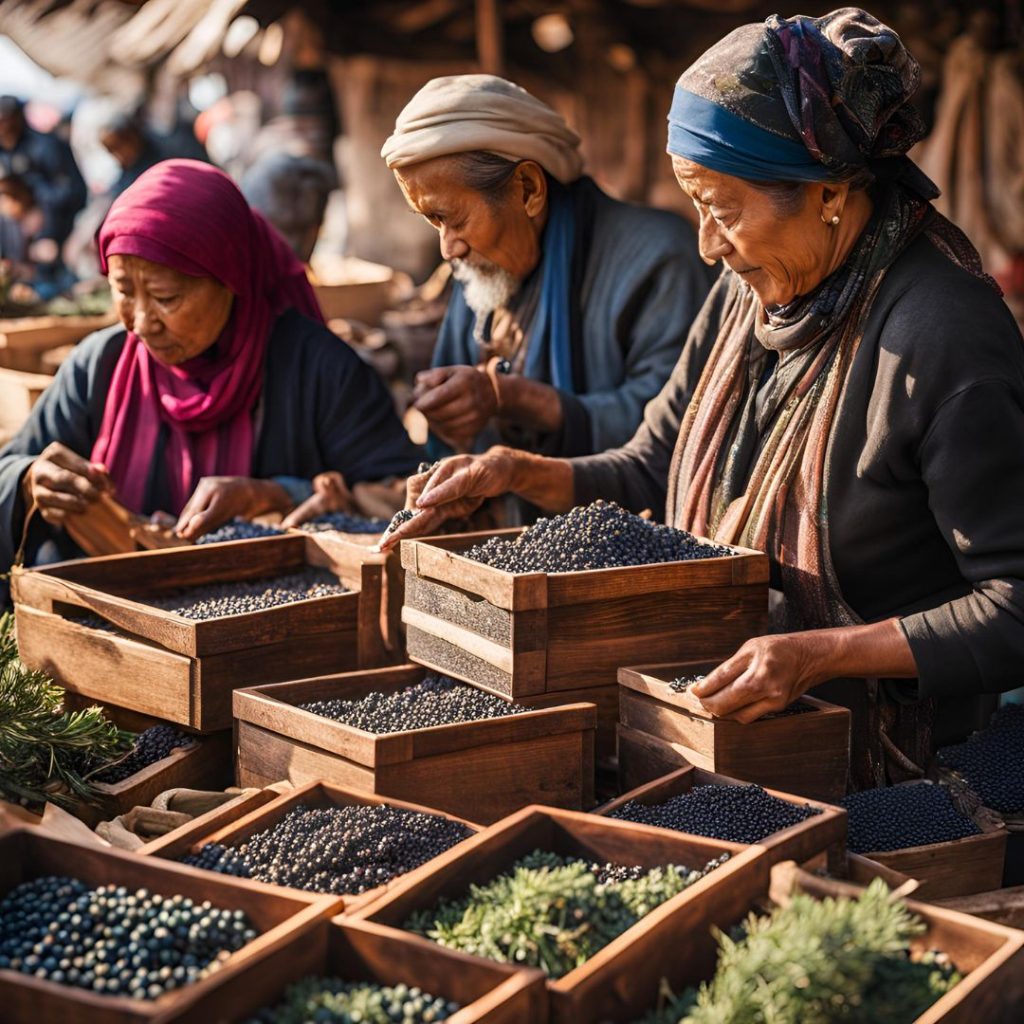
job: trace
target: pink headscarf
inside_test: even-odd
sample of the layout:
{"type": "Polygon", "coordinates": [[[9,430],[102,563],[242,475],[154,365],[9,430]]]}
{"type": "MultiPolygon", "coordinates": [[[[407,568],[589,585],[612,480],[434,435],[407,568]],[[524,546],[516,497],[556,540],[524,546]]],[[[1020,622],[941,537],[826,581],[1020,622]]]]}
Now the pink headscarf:
{"type": "Polygon", "coordinates": [[[106,273],[108,257],[117,254],[137,256],[192,276],[215,278],[235,295],[231,316],[212,357],[205,354],[173,368],[155,361],[138,336],[130,331],[110,383],[100,430],[90,457],[108,467],[121,501],[134,511],[142,511],[154,452],[162,423],[168,428],[164,465],[174,506],[164,511],[179,514],[201,477],[211,475],[250,475],[254,443],[252,413],[262,390],[266,344],[276,317],[290,306],[322,323],[322,317],[303,265],[275,230],[249,206],[231,179],[213,166],[192,160],[168,160],[148,170],[114,202],[97,236],[102,270],[106,273]]]}

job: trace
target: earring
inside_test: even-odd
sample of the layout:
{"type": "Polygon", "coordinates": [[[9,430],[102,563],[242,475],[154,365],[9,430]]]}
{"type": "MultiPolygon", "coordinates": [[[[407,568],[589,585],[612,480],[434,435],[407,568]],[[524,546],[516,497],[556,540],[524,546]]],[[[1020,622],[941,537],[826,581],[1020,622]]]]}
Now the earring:
{"type": "Polygon", "coordinates": [[[832,216],[831,220],[828,222],[824,216],[821,217],[822,223],[829,223],[833,226],[839,225],[840,219],[838,214],[832,216]]]}

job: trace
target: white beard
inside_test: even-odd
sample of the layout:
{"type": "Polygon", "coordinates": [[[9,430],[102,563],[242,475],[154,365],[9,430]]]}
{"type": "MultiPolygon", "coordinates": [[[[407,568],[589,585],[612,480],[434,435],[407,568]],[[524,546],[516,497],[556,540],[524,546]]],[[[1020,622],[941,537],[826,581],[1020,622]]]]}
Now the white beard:
{"type": "Polygon", "coordinates": [[[475,315],[474,335],[477,341],[481,340],[483,328],[489,315],[506,304],[520,288],[520,282],[511,273],[494,263],[482,260],[475,264],[471,264],[461,259],[452,259],[451,263],[453,276],[463,284],[463,293],[466,303],[475,315]]]}

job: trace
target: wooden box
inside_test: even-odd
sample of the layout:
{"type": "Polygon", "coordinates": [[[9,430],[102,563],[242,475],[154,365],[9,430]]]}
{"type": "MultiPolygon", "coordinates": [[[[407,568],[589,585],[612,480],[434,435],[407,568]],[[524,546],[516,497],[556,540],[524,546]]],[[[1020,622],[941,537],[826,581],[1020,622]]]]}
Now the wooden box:
{"type": "MultiPolygon", "coordinates": [[[[744,848],[737,845],[595,816],[530,806],[433,861],[433,866],[409,876],[368,908],[355,911],[355,917],[401,928],[413,912],[431,907],[441,898],[463,896],[472,884],[486,883],[511,867],[515,861],[537,849],[604,862],[651,867],[669,864],[682,864],[696,868],[728,851],[730,860],[681,893],[660,905],[580,967],[559,979],[547,981],[553,1024],[580,1024],[601,1019],[591,1012],[586,993],[601,978],[629,987],[647,974],[651,950],[674,947],[674,937],[697,921],[736,919],[749,891],[767,887],[769,864],[761,847],[744,848]]],[[[431,941],[412,934],[409,939],[429,948],[431,941]]]]}
{"type": "Polygon", "coordinates": [[[301,709],[298,705],[329,698],[356,699],[374,691],[396,691],[419,681],[426,672],[420,666],[410,665],[237,690],[233,701],[236,724],[236,767],[240,786],[262,786],[283,778],[297,784],[321,780],[366,793],[416,802],[471,821],[489,823],[535,801],[577,809],[593,806],[593,751],[595,711],[591,704],[575,704],[504,717],[380,735],[368,733],[301,709]]]}
{"type": "Polygon", "coordinates": [[[381,663],[384,655],[380,626],[381,566],[324,549],[316,537],[284,536],[86,559],[15,573],[12,581],[19,651],[26,665],[46,672],[69,690],[206,733],[231,727],[231,693],[234,688],[381,663]],[[299,601],[255,612],[194,621],[143,603],[144,598],[180,587],[278,576],[311,566],[325,567],[338,576],[351,593],[299,601]],[[97,614],[116,628],[97,628],[82,621],[84,613],[97,614]]]}
{"type": "MultiPolygon", "coordinates": [[[[743,908],[729,919],[697,913],[687,922],[680,918],[672,935],[661,944],[648,943],[642,969],[628,977],[599,976],[580,999],[581,1012],[577,1020],[606,1024],[631,1024],[658,1005],[659,987],[664,980],[676,995],[714,976],[717,960],[717,948],[711,927],[727,930],[742,921],[750,911],[769,911],[772,903],[783,905],[798,891],[818,899],[844,896],[856,898],[864,887],[818,877],[798,869],[791,861],[774,866],[769,887],[760,884],[750,874],[738,880],[735,894],[743,908]]],[[[1024,992],[1024,933],[980,919],[907,899],[908,908],[927,923],[928,931],[913,942],[916,950],[939,950],[949,955],[965,978],[918,1018],[902,1024],[1018,1024],[1024,992]]]]}
{"type": "MultiPolygon", "coordinates": [[[[256,834],[274,826],[299,804],[314,808],[387,805],[412,811],[446,817],[458,821],[473,833],[480,831],[480,825],[428,807],[403,801],[374,796],[322,782],[312,782],[279,794],[270,802],[248,809],[240,808],[233,821],[222,816],[217,827],[187,827],[178,831],[172,842],[165,839],[158,847],[151,843],[141,850],[141,854],[176,860],[195,852],[208,843],[217,843],[232,847],[240,845],[256,834]]],[[[398,878],[384,885],[360,894],[336,894],[344,899],[344,909],[367,905],[396,883],[398,878]]],[[[288,887],[272,886],[287,892],[296,891],[288,887]]]]}
{"type": "Polygon", "coordinates": [[[619,760],[621,789],[627,790],[652,780],[686,763],[748,782],[820,800],[833,801],[845,795],[849,767],[850,715],[848,710],[804,695],[799,701],[809,709],[803,713],[762,718],[746,725],[713,717],[691,693],[673,693],[668,684],[679,676],[705,673],[717,666],[718,662],[706,661],[622,668],[619,672],[619,760]]]}
{"type": "MultiPolygon", "coordinates": [[[[602,688],[604,701],[613,703],[618,667],[643,660],[681,658],[698,648],[705,656],[726,658],[750,637],[763,633],[767,625],[767,557],[739,547],[736,555],[711,559],[567,573],[511,574],[464,557],[461,552],[493,536],[516,537],[519,529],[438,537],[401,543],[401,558],[407,575],[404,615],[410,659],[515,700],[557,692],[565,699],[584,699],[582,692],[602,688]]],[[[598,744],[605,753],[614,751],[614,720],[604,716],[598,744]]]]}
{"type": "MultiPolygon", "coordinates": [[[[842,808],[769,789],[767,793],[781,800],[802,806],[808,804],[817,809],[820,813],[794,825],[774,833],[759,841],[757,845],[765,849],[772,863],[788,860],[804,862],[826,851],[833,851],[841,855],[844,849],[846,834],[846,812],[842,808]]],[[[686,766],[658,779],[629,791],[599,808],[595,813],[608,816],[632,800],[645,805],[660,804],[678,795],[691,792],[695,787],[710,785],[743,786],[745,782],[690,766],[686,766]]]]}
{"type": "MultiPolygon", "coordinates": [[[[197,742],[190,747],[175,748],[164,758],[146,767],[118,783],[93,783],[99,794],[98,804],[80,804],[74,811],[75,815],[93,826],[100,821],[124,814],[138,806],[149,806],[158,795],[167,790],[180,787],[203,790],[221,790],[232,783],[233,774],[231,730],[191,737],[197,742]]],[[[113,706],[103,706],[105,716],[121,728],[138,734],[153,726],[162,724],[159,720],[130,710],[113,706]]],[[[74,711],[101,703],[69,692],[64,701],[65,710],[74,711]]]]}
{"type": "Polygon", "coordinates": [[[337,918],[331,921],[321,921],[257,965],[221,979],[194,1007],[164,1019],[179,1024],[236,1024],[262,1009],[279,1004],[288,986],[308,976],[337,977],[352,981],[369,981],[384,985],[404,984],[460,1004],[461,1009],[448,1019],[448,1024],[545,1024],[547,1007],[543,975],[538,971],[527,971],[488,962],[436,947],[426,950],[403,933],[368,922],[337,918]]]}
{"type": "Polygon", "coordinates": [[[268,955],[280,950],[296,932],[338,911],[336,898],[287,893],[249,881],[230,878],[98,847],[51,838],[36,827],[20,827],[0,835],[0,895],[28,880],[49,875],[69,875],[95,886],[114,883],[131,888],[143,887],[164,895],[182,894],[198,902],[209,900],[215,907],[244,910],[260,934],[255,940],[231,956],[217,975],[166,994],[153,1002],[100,994],[0,968],[4,1024],[37,1024],[60,1021],[64,1024],[124,1024],[135,1021],[154,1021],[168,1013],[191,1005],[205,992],[249,962],[258,969],[268,955]]]}
{"type": "Polygon", "coordinates": [[[196,840],[220,830],[254,810],[271,802],[292,787],[284,783],[280,787],[240,790],[230,799],[194,817],[173,829],[151,839],[135,852],[140,855],[160,857],[174,861],[188,851],[196,840]]]}
{"type": "MultiPolygon", "coordinates": [[[[1003,881],[1008,832],[991,813],[982,808],[974,817],[975,823],[983,830],[980,834],[945,842],[887,851],[868,852],[863,856],[888,868],[915,879],[919,882],[915,895],[922,899],[932,900],[966,896],[1000,888],[1003,881]]],[[[912,781],[900,785],[929,785],[927,781],[912,781]]]]}

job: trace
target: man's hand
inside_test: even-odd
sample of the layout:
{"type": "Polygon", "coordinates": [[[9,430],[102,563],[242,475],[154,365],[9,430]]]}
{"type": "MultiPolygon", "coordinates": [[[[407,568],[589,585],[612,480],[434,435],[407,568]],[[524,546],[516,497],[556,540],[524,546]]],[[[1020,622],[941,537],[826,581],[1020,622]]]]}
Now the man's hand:
{"type": "Polygon", "coordinates": [[[69,514],[81,513],[104,492],[112,492],[113,486],[105,467],[84,458],[59,442],[53,442],[44,449],[31,465],[25,477],[23,487],[27,498],[35,504],[44,520],[52,525],[62,526],[69,514]]]}
{"type": "Polygon", "coordinates": [[[279,485],[271,481],[242,477],[219,476],[202,478],[179,517],[174,531],[184,539],[192,541],[237,517],[249,519],[270,511],[288,511],[293,503],[286,491],[279,485]]]}
{"type": "Polygon", "coordinates": [[[356,502],[341,473],[334,471],[317,474],[312,480],[313,494],[284,518],[281,525],[285,529],[293,528],[318,517],[333,512],[355,513],[358,511],[356,502]]]}
{"type": "Polygon", "coordinates": [[[417,375],[413,398],[413,406],[425,416],[433,433],[456,451],[467,451],[498,410],[497,399],[488,375],[471,366],[447,366],[424,371],[417,375]]]}

